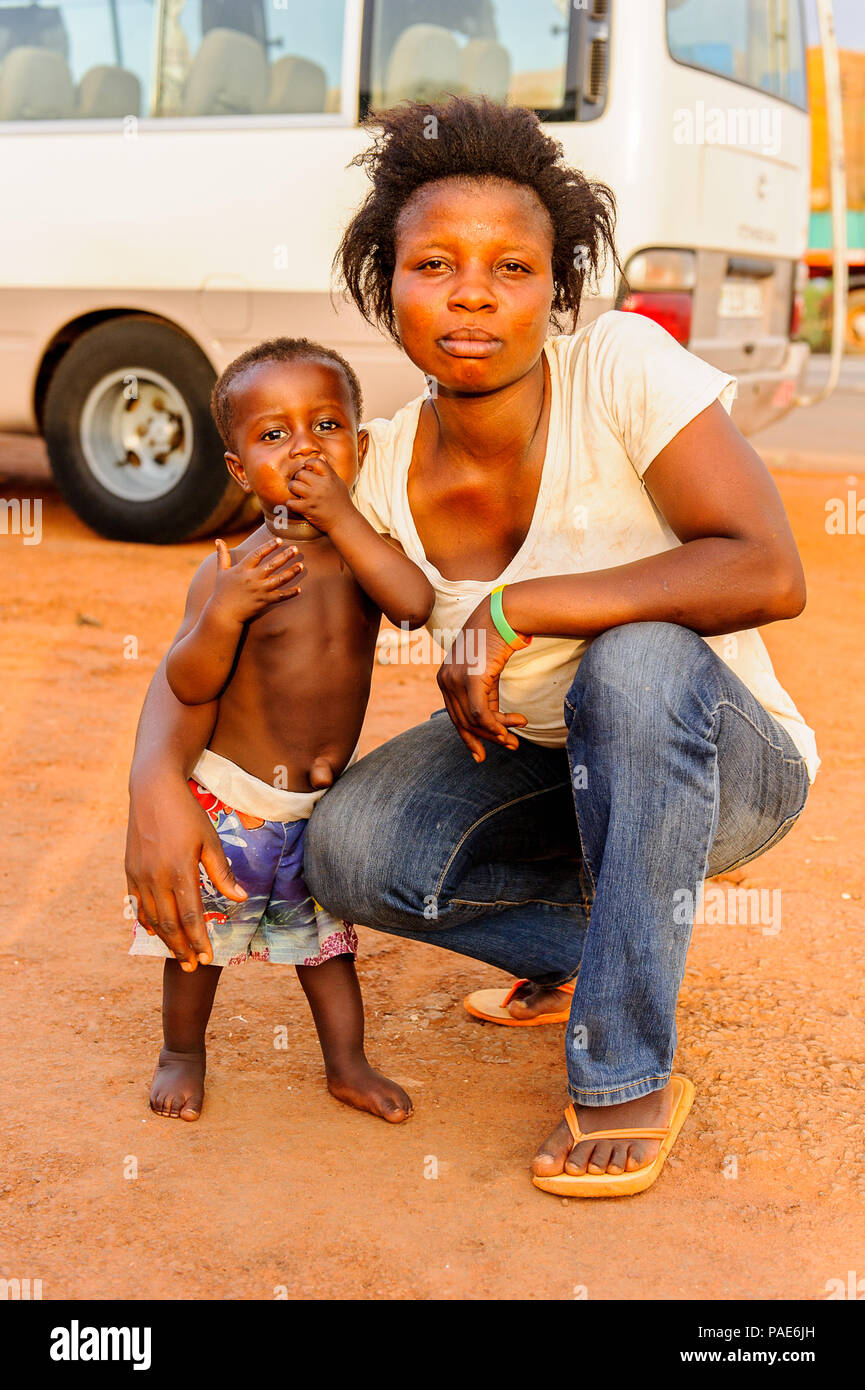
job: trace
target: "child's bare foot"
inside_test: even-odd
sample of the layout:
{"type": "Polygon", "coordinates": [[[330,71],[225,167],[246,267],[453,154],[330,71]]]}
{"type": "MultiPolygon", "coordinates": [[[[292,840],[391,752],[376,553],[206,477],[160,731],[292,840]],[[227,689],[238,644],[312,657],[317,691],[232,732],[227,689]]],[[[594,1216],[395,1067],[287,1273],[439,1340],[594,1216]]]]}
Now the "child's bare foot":
{"type": "Polygon", "coordinates": [[[364,1110],[394,1124],[402,1122],[409,1118],[413,1111],[411,1099],[399,1085],[376,1072],[364,1059],[350,1069],[329,1073],[327,1083],[329,1091],[335,1098],[360,1110],[364,1110]]]}
{"type": "Polygon", "coordinates": [[[151,1088],[150,1107],[154,1112],[165,1117],[178,1118],[191,1122],[199,1118],[203,1102],[206,1056],[204,1052],[177,1052],[162,1048],[151,1088]]]}

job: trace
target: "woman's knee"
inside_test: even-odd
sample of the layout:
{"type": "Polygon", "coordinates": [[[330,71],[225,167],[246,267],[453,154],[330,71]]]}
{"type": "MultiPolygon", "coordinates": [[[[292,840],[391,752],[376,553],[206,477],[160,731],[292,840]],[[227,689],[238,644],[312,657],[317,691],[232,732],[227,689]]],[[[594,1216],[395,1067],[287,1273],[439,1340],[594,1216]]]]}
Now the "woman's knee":
{"type": "Polygon", "coordinates": [[[414,779],[424,763],[407,755],[425,740],[412,739],[413,730],[379,749],[348,769],[319,801],[307,826],[304,854],[304,874],[313,896],[334,914],[373,924],[398,925],[417,913],[422,914],[427,881],[435,883],[442,836],[425,811],[414,779]]]}
{"type": "Polygon", "coordinates": [[[692,630],[673,623],[647,621],[621,625],[607,630],[590,643],[581,660],[566,700],[566,711],[572,715],[595,695],[600,707],[609,708],[620,702],[627,704],[632,716],[642,707],[655,705],[658,698],[668,705],[678,694],[689,694],[702,679],[703,669],[718,659],[702,638],[692,630]],[[653,697],[649,702],[645,698],[647,693],[653,697]]]}
{"type": "Polygon", "coordinates": [[[304,875],[313,896],[335,916],[361,920],[364,910],[369,916],[369,908],[385,890],[384,869],[387,857],[381,853],[383,836],[386,832],[386,808],[376,808],[347,777],[342,777],[318,802],[308,823],[304,846],[304,875]]]}

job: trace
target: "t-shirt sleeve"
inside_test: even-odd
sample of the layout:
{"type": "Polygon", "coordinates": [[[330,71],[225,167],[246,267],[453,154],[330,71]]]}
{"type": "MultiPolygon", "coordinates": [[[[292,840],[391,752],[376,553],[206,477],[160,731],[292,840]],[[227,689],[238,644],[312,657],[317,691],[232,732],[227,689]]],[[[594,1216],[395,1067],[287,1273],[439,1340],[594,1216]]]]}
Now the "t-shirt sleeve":
{"type": "Polygon", "coordinates": [[[607,320],[594,360],[597,377],[595,387],[639,477],[680,430],[718,398],[729,414],[738,389],[736,378],[721,371],[683,347],[665,329],[644,315],[612,310],[602,317],[607,320]]]}
{"type": "Polygon", "coordinates": [[[370,438],[364,461],[360,468],[357,481],[352,494],[354,505],[379,534],[391,535],[391,521],[390,490],[383,477],[383,460],[385,455],[375,422],[366,426],[370,438]]]}

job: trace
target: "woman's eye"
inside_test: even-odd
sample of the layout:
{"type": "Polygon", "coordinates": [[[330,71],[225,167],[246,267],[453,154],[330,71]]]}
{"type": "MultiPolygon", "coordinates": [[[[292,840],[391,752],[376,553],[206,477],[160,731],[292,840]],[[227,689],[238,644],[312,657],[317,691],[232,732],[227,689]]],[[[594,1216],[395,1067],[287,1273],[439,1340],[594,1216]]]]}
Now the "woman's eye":
{"type": "Polygon", "coordinates": [[[527,268],[520,263],[514,262],[507,262],[502,268],[506,270],[527,271],[527,268]]]}
{"type": "Polygon", "coordinates": [[[419,267],[420,269],[433,268],[437,268],[445,265],[444,261],[439,258],[432,258],[419,267]]]}

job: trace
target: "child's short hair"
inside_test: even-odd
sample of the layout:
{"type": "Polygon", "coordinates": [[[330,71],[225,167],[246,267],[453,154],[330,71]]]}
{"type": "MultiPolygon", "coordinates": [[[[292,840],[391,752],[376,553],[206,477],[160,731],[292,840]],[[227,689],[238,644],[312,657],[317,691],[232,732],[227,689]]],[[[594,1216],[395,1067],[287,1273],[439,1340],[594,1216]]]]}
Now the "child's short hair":
{"type": "Polygon", "coordinates": [[[363,406],[361,387],[356,374],[348,362],[336,351],[306,338],[279,337],[262,342],[239,355],[224,369],[214,386],[211,397],[211,412],[226,448],[232,448],[232,432],[234,424],[230,389],[234,381],[251,366],[266,362],[294,362],[312,360],[321,360],[332,363],[340,369],[346,377],[358,423],[361,422],[363,406]]]}

